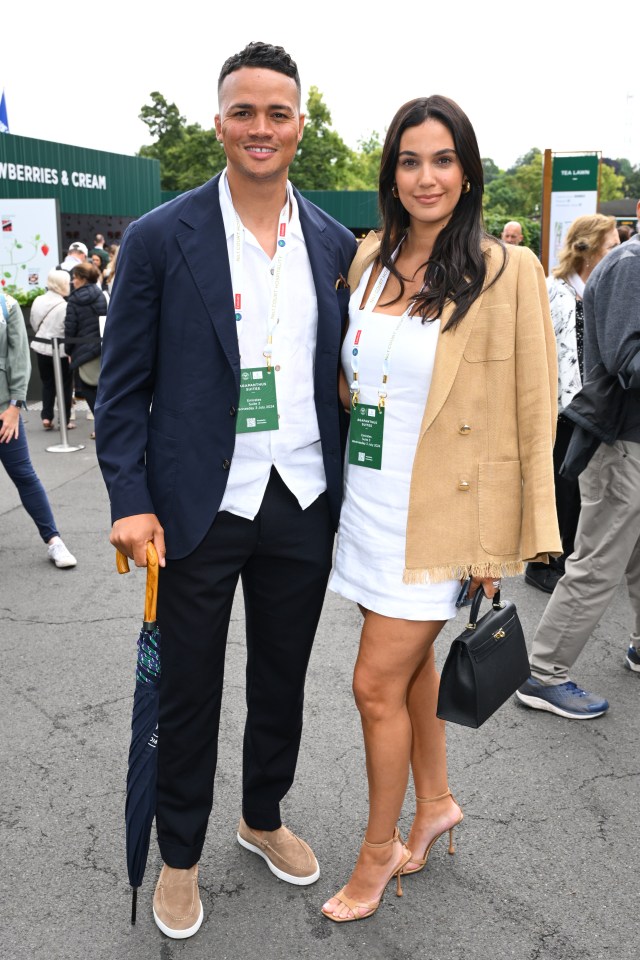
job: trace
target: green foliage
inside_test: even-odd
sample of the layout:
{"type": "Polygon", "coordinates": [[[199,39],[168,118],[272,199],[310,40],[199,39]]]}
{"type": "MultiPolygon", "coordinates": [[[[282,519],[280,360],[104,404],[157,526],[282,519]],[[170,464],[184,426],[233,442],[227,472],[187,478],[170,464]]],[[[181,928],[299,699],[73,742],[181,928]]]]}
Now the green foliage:
{"type": "MultiPolygon", "coordinates": [[[[540,256],[541,236],[541,225],[539,220],[524,218],[516,218],[521,223],[523,235],[523,245],[531,249],[536,255],[540,256]]],[[[493,236],[500,238],[505,223],[510,219],[515,218],[501,216],[493,213],[485,213],[484,218],[484,223],[486,231],[493,236]]]]}
{"type": "Polygon", "coordinates": [[[484,206],[485,215],[493,214],[506,220],[515,219],[521,221],[525,219],[539,216],[542,198],[542,168],[543,158],[541,152],[534,148],[509,171],[494,178],[485,189],[484,206]]]}
{"type": "Polygon", "coordinates": [[[175,104],[169,104],[160,93],[151,93],[152,104],[143,106],[140,117],[157,140],[154,144],[142,147],[137,155],[159,160],[161,167],[161,190],[184,191],[200,185],[224,168],[226,160],[223,148],[217,140],[214,128],[206,130],[198,124],[186,124],[175,104]]]}
{"type": "Polygon", "coordinates": [[[182,134],[182,129],[186,122],[186,118],[180,115],[176,105],[168,103],[159,91],[150,93],[152,104],[143,106],[139,117],[147,126],[152,137],[167,146],[178,141],[182,134]]]}
{"type": "Polygon", "coordinates": [[[377,192],[379,183],[379,174],[382,152],[382,144],[378,131],[373,131],[367,140],[360,140],[358,143],[360,150],[354,154],[352,165],[355,185],[350,188],[377,192]]]}
{"type": "Polygon", "coordinates": [[[620,174],[624,180],[623,186],[624,196],[626,199],[640,200],[640,164],[634,167],[628,159],[621,159],[619,158],[615,161],[618,165],[620,174]]]}
{"type": "Polygon", "coordinates": [[[600,202],[605,202],[624,198],[625,194],[624,190],[625,176],[616,174],[614,168],[603,161],[600,168],[600,183],[599,198],[600,202]]]}
{"type": "Polygon", "coordinates": [[[491,182],[501,175],[501,171],[492,159],[488,158],[482,158],[482,163],[484,175],[484,179],[485,187],[491,182]]]}
{"type": "Polygon", "coordinates": [[[9,284],[2,288],[2,292],[11,296],[22,306],[31,306],[36,297],[46,293],[46,289],[38,287],[27,290],[22,289],[13,284],[9,284]]]}
{"type": "Polygon", "coordinates": [[[335,131],[331,129],[331,115],[318,88],[311,86],[306,107],[306,118],[303,136],[290,169],[291,180],[300,190],[330,190],[347,189],[350,178],[349,174],[354,154],[335,131]]]}
{"type": "MultiPolygon", "coordinates": [[[[350,149],[331,125],[331,113],[317,87],[312,86],[307,101],[304,134],[291,167],[291,181],[301,190],[358,190],[377,191],[382,144],[378,131],[373,131],[368,139],[359,141],[357,151],[350,149]]],[[[140,118],[146,125],[155,142],[140,149],[137,155],[159,160],[161,168],[161,189],[165,191],[182,191],[198,186],[225,167],[226,159],[222,145],[217,140],[214,129],[204,129],[198,124],[188,124],[174,103],[170,103],[157,91],[150,93],[150,102],[141,108],[140,118]]],[[[482,158],[485,181],[484,213],[489,232],[499,235],[505,222],[514,218],[522,223],[526,246],[539,252],[543,154],[534,146],[505,172],[500,169],[491,158],[482,158]]],[[[626,158],[602,164],[600,198],[602,202],[623,197],[640,199],[640,164],[634,167],[626,158]]]]}

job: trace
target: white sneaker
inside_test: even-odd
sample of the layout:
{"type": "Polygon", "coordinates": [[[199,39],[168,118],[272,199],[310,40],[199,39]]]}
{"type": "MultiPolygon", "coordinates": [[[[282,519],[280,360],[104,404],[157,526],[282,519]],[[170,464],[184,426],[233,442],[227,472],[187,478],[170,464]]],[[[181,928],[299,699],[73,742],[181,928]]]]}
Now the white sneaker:
{"type": "Polygon", "coordinates": [[[49,543],[47,548],[49,559],[59,568],[70,568],[77,566],[77,560],[66,547],[61,538],[58,537],[49,543]]]}

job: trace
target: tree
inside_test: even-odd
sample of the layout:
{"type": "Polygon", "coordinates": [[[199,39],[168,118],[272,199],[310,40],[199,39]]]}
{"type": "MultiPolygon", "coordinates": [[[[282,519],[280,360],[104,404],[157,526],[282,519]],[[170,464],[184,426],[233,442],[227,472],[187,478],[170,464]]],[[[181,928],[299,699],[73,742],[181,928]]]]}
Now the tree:
{"type": "Polygon", "coordinates": [[[352,154],[351,166],[348,189],[355,190],[378,191],[380,166],[382,153],[382,144],[377,131],[372,131],[371,135],[365,140],[358,141],[359,150],[352,154]]]}
{"type": "Polygon", "coordinates": [[[304,190],[330,190],[345,189],[349,181],[350,166],[354,155],[335,131],[331,129],[331,115],[318,88],[312,85],[307,102],[304,133],[295,157],[291,165],[291,178],[298,188],[304,190]]]}
{"type": "Polygon", "coordinates": [[[485,186],[497,178],[501,173],[499,168],[491,158],[483,158],[481,160],[484,173],[484,180],[485,186]]]}
{"type": "Polygon", "coordinates": [[[485,191],[484,209],[486,213],[501,215],[506,219],[520,219],[535,217],[539,215],[542,198],[542,165],[543,159],[541,151],[535,148],[522,158],[506,173],[502,173],[489,183],[485,191]]]}
{"type": "Polygon", "coordinates": [[[166,145],[173,143],[180,139],[186,119],[180,115],[177,106],[173,103],[169,104],[162,94],[156,91],[150,94],[152,104],[143,106],[139,117],[147,126],[152,137],[166,145]]]}
{"type": "Polygon", "coordinates": [[[166,191],[187,190],[199,185],[224,168],[226,159],[223,148],[216,138],[215,129],[204,130],[199,124],[187,124],[175,104],[169,104],[159,92],[152,92],[151,104],[143,106],[140,117],[157,140],[154,144],[142,147],[137,155],[159,160],[161,169],[161,189],[166,191]]]}
{"type": "Polygon", "coordinates": [[[618,175],[613,167],[604,161],[600,167],[600,180],[599,201],[604,202],[624,198],[624,185],[625,179],[623,175],[618,175]]]}
{"type": "Polygon", "coordinates": [[[616,162],[619,166],[619,173],[623,176],[624,180],[623,190],[626,199],[640,200],[640,164],[634,167],[628,159],[624,159],[618,158],[616,162]]]}

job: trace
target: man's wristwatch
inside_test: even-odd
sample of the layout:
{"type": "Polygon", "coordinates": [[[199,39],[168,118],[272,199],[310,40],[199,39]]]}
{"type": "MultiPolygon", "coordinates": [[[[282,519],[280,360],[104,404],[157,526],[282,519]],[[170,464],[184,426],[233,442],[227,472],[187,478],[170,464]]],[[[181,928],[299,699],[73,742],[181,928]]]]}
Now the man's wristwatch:
{"type": "Polygon", "coordinates": [[[24,404],[24,401],[20,400],[11,399],[10,402],[10,406],[16,407],[18,408],[22,408],[24,404]]]}

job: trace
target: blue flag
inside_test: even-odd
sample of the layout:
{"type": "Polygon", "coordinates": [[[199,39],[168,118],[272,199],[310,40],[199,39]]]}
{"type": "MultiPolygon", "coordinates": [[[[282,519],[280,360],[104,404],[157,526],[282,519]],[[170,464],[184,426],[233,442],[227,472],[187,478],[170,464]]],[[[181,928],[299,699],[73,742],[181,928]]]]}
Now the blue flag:
{"type": "Polygon", "coordinates": [[[7,113],[5,96],[4,89],[2,95],[0,102],[0,133],[8,133],[9,131],[8,117],[7,113]]]}

